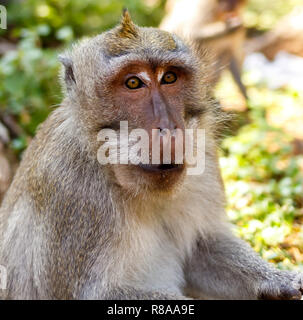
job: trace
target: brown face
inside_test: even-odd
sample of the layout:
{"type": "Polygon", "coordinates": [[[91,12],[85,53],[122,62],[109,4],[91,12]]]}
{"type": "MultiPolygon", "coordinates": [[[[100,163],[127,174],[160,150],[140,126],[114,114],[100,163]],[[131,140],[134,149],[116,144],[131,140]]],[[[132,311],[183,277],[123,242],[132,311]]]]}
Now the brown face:
{"type": "Polygon", "coordinates": [[[69,98],[75,106],[73,110],[90,154],[96,154],[100,164],[104,163],[104,172],[109,173],[111,181],[115,182],[133,194],[141,193],[145,191],[170,191],[180,184],[186,172],[184,162],[185,127],[192,128],[198,127],[202,114],[207,110],[208,72],[204,65],[211,65],[199,57],[177,37],[165,31],[153,28],[140,28],[131,21],[129,14],[125,10],[120,24],[105,33],[80,43],[62,60],[65,66],[65,80],[69,98]],[[130,136],[135,130],[144,129],[145,159],[135,162],[127,155],[121,160],[121,147],[132,150],[134,139],[129,143],[127,135],[125,140],[120,141],[122,121],[126,121],[130,136]],[[158,150],[158,161],[153,161],[154,149],[158,150]],[[111,147],[117,148],[118,158],[115,150],[111,153],[111,147]],[[170,155],[169,161],[167,161],[168,150],[170,155]],[[106,140],[110,135],[115,138],[106,140]],[[104,129],[112,129],[105,133],[104,129]],[[111,156],[116,164],[111,162],[111,156]]]}
{"type": "Polygon", "coordinates": [[[133,129],[143,129],[148,133],[149,139],[149,164],[144,164],[140,163],[137,165],[113,165],[114,172],[117,179],[122,186],[133,188],[134,187],[162,190],[169,190],[179,182],[184,175],[185,169],[184,164],[175,164],[175,154],[176,144],[181,142],[173,136],[177,129],[183,133],[185,128],[184,119],[184,103],[185,97],[183,92],[189,77],[189,73],[181,66],[153,66],[147,63],[135,61],[120,70],[119,74],[112,81],[114,106],[122,112],[128,122],[129,132],[133,129]],[[160,141],[160,164],[153,164],[151,153],[152,147],[156,140],[160,141]],[[163,164],[164,152],[170,152],[171,158],[171,164],[163,164]],[[153,132],[152,129],[159,129],[153,132]]]}

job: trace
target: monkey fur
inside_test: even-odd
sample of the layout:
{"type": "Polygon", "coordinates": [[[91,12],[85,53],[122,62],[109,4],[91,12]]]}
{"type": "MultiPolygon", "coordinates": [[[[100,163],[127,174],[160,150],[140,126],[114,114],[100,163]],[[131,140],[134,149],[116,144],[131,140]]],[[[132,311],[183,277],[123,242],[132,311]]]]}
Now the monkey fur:
{"type": "Polygon", "coordinates": [[[113,29],[93,38],[84,40],[60,57],[63,66],[61,76],[64,87],[65,97],[62,103],[41,126],[25,154],[0,210],[1,243],[0,264],[6,267],[8,275],[7,288],[0,291],[1,299],[270,299],[301,299],[302,284],[296,284],[297,273],[282,271],[264,261],[243,241],[232,235],[224,210],[224,190],[219,170],[216,148],[217,131],[225,122],[214,102],[207,80],[212,68],[206,56],[196,55],[195,51],[173,34],[153,28],[141,28],[133,23],[126,10],[120,24],[113,29]],[[206,133],[205,171],[202,176],[187,175],[180,171],[154,173],[129,165],[100,165],[96,156],[99,145],[96,134],[103,128],[117,128],[117,122],[127,119],[130,129],[139,127],[176,126],[184,128],[204,128],[206,133]],[[153,77],[159,68],[170,70],[172,66],[179,77],[175,83],[151,89],[146,85],[137,90],[128,90],[120,83],[126,73],[153,77]]]}

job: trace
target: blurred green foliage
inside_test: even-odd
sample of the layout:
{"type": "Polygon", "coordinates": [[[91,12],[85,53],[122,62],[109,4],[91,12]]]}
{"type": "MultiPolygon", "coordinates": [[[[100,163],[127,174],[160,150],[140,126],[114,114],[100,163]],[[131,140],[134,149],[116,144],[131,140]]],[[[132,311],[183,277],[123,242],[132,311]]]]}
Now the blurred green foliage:
{"type": "MultiPolygon", "coordinates": [[[[294,91],[288,88],[271,91],[263,84],[247,81],[250,98],[248,114],[249,123],[243,124],[238,118],[239,131],[223,140],[220,161],[226,188],[228,202],[227,209],[229,217],[235,224],[237,234],[247,240],[266,259],[277,263],[282,268],[303,267],[303,180],[302,176],[303,166],[303,156],[294,155],[290,137],[283,130],[271,127],[266,119],[266,114],[271,105],[283,107],[282,102],[286,98],[298,104],[303,104],[303,93],[294,91]]],[[[0,59],[0,113],[10,113],[25,132],[12,141],[12,148],[20,154],[34,134],[37,126],[44,120],[54,105],[60,103],[61,95],[58,80],[59,63],[56,55],[74,40],[84,36],[94,35],[116,24],[119,19],[123,7],[128,7],[134,19],[138,24],[148,26],[157,26],[163,17],[165,0],[134,0],[130,1],[88,0],[12,0],[7,3],[9,30],[0,30],[0,39],[16,44],[16,50],[7,52],[0,59]]],[[[278,20],[303,0],[249,0],[244,17],[246,26],[262,31],[272,28],[278,20]]]]}
{"type": "Polygon", "coordinates": [[[137,23],[144,26],[157,26],[162,17],[164,1],[150,1],[151,5],[147,5],[143,0],[118,0],[114,1],[106,0],[40,0],[30,0],[24,1],[12,0],[8,6],[8,21],[9,25],[14,27],[9,31],[12,37],[20,36],[24,27],[38,33],[44,45],[53,45],[59,42],[71,41],[74,37],[78,38],[84,35],[96,34],[114,26],[119,19],[123,8],[128,8],[137,23]]]}
{"type": "MultiPolygon", "coordinates": [[[[222,144],[220,161],[227,194],[227,212],[230,219],[235,224],[235,232],[241,237],[250,242],[253,247],[266,259],[277,264],[281,268],[286,269],[303,268],[303,155],[296,155],[294,151],[293,138],[287,134],[280,128],[273,127],[268,123],[267,116],[272,107],[283,106],[283,97],[287,97],[298,104],[303,105],[303,92],[298,92],[290,88],[285,88],[277,90],[269,90],[264,83],[254,83],[251,79],[246,83],[250,98],[248,111],[249,123],[241,127],[237,133],[224,139],[222,144]]],[[[250,79],[248,75],[243,79],[250,79]]]]}
{"type": "Polygon", "coordinates": [[[0,112],[6,112],[16,117],[18,123],[23,127],[25,134],[13,141],[13,147],[17,150],[22,150],[26,147],[27,135],[32,136],[40,122],[44,120],[50,111],[50,106],[59,101],[59,87],[57,79],[58,65],[56,54],[53,50],[47,49],[42,49],[39,45],[39,37],[34,32],[24,29],[16,51],[10,51],[1,58],[0,63],[0,112]]]}

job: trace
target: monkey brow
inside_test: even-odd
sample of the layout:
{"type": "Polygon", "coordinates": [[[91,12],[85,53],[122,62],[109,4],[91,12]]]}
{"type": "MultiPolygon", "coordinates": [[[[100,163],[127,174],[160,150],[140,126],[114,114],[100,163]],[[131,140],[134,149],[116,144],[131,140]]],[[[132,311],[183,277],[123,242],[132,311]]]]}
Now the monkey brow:
{"type": "Polygon", "coordinates": [[[123,55],[112,57],[108,60],[108,70],[109,76],[114,74],[116,70],[120,70],[127,67],[131,65],[136,65],[140,60],[141,64],[143,61],[153,69],[159,67],[168,66],[179,68],[185,71],[190,72],[194,72],[195,68],[192,63],[193,59],[189,52],[184,52],[180,51],[176,52],[166,52],[162,51],[156,52],[147,52],[146,50],[145,54],[135,53],[126,53],[123,55]]]}

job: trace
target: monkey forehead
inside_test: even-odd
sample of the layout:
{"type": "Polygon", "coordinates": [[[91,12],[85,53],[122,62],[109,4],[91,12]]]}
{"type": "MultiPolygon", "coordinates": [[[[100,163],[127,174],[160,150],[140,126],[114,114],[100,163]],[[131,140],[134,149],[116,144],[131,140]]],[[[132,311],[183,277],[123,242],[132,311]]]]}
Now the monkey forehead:
{"type": "Polygon", "coordinates": [[[74,57],[75,62],[85,63],[85,60],[94,61],[101,55],[103,59],[107,62],[111,60],[119,60],[120,57],[124,57],[133,54],[138,54],[142,58],[151,58],[158,57],[162,60],[168,60],[172,57],[174,58],[178,57],[183,60],[192,52],[183,42],[180,38],[173,34],[154,28],[138,28],[142,31],[139,36],[129,38],[117,37],[115,32],[112,30],[105,32],[93,38],[86,38],[74,44],[68,55],[74,57]]]}
{"type": "Polygon", "coordinates": [[[112,57],[106,60],[105,65],[100,72],[104,77],[109,77],[114,76],[121,70],[131,65],[135,65],[140,61],[140,65],[144,64],[154,71],[158,68],[161,68],[169,66],[178,67],[183,69],[189,72],[197,72],[198,66],[198,61],[197,66],[193,63],[194,59],[189,52],[164,52],[161,50],[157,50],[142,50],[137,53],[129,53],[119,56],[112,57]]]}
{"type": "Polygon", "coordinates": [[[109,56],[117,56],[122,55],[128,52],[135,52],[143,48],[148,48],[161,49],[165,51],[172,51],[177,50],[184,46],[180,40],[172,34],[166,31],[155,28],[139,27],[135,26],[136,30],[135,34],[126,34],[119,32],[118,33],[116,28],[105,33],[104,36],[104,45],[106,51],[109,56]]]}

